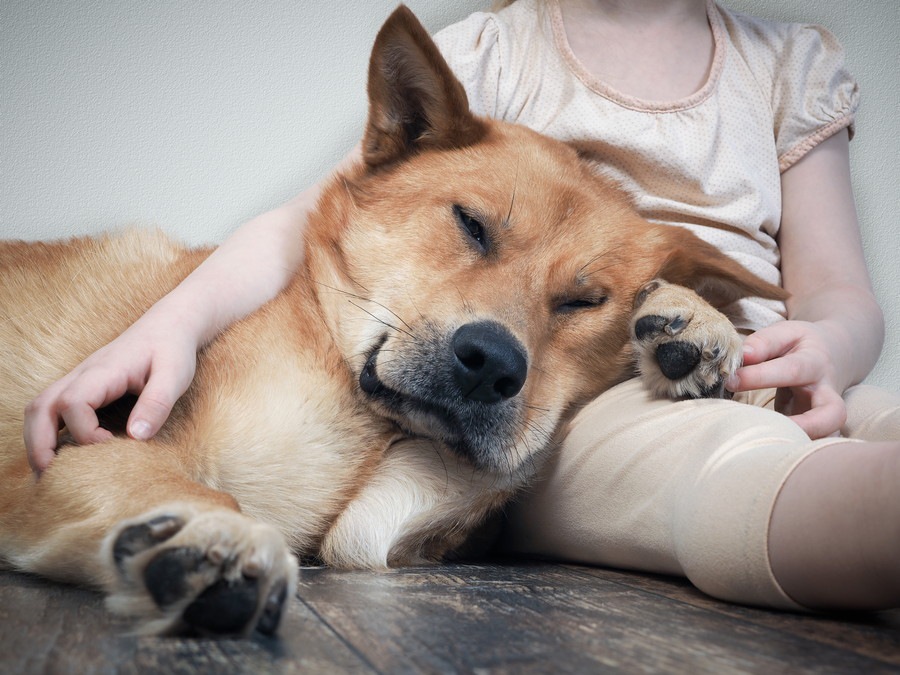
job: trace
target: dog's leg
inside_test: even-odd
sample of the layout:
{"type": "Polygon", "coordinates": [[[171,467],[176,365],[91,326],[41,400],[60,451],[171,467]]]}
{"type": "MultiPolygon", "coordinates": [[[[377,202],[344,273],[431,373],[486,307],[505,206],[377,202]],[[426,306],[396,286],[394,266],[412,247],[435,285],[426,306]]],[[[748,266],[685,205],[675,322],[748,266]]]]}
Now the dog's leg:
{"type": "Polygon", "coordinates": [[[2,467],[4,488],[0,503],[0,546],[6,560],[18,569],[65,581],[95,585],[108,593],[108,606],[115,611],[138,620],[138,632],[159,633],[190,629],[209,634],[247,634],[255,628],[270,634],[277,628],[284,602],[295,590],[297,563],[277,529],[242,515],[233,498],[191,479],[185,459],[177,450],[153,442],[143,443],[119,439],[94,446],[65,448],[37,482],[23,461],[8,462],[2,467]]]}
{"type": "Polygon", "coordinates": [[[343,511],[325,537],[319,555],[329,565],[342,568],[384,569],[393,567],[434,563],[465,542],[467,537],[491,511],[501,506],[512,494],[511,479],[475,470],[466,462],[441,449],[437,443],[421,439],[405,439],[391,447],[376,472],[363,489],[343,511]]]}
{"type": "Polygon", "coordinates": [[[742,339],[729,320],[692,290],[659,280],[654,280],[644,286],[637,296],[631,324],[633,344],[639,370],[645,384],[655,395],[672,398],[725,397],[724,382],[741,364],[742,352],[742,339]]]}

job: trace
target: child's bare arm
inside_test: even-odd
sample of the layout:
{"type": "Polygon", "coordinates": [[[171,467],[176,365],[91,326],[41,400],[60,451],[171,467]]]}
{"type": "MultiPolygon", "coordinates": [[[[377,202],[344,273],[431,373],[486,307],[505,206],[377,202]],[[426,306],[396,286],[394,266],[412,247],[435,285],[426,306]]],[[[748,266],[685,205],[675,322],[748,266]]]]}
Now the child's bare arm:
{"type": "Polygon", "coordinates": [[[823,142],[782,175],[783,206],[779,243],[782,255],[783,286],[792,294],[788,302],[788,321],[772,325],[748,337],[745,342],[744,365],[728,385],[733,392],[778,386],[777,407],[790,416],[813,438],[827,436],[839,430],[847,416],[841,395],[848,386],[860,382],[876,363],[884,338],[883,316],[874,297],[864,259],[850,181],[848,135],[842,131],[823,142]]]}
{"type": "MultiPolygon", "coordinates": [[[[25,414],[24,433],[29,460],[34,471],[44,470],[53,458],[60,426],[64,425],[78,443],[93,443],[109,438],[110,432],[100,426],[95,410],[129,393],[140,395],[128,419],[127,432],[138,440],[152,437],[164,423],[178,398],[185,392],[193,379],[197,350],[233,322],[255,310],[283,289],[303,261],[302,240],[308,214],[315,207],[323,181],[298,195],[293,200],[242,225],[219,248],[190,275],[114,341],[94,353],[71,372],[44,390],[28,407],[25,414]]],[[[339,164],[339,169],[360,157],[356,148],[339,164]]]]}

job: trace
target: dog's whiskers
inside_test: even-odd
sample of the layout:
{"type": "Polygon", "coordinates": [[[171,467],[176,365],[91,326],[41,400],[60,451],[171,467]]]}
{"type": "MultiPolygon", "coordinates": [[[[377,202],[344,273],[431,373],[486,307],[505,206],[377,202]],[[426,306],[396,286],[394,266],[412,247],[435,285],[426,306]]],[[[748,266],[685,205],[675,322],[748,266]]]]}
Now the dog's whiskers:
{"type": "Polygon", "coordinates": [[[533,435],[534,439],[540,443],[540,447],[535,451],[530,447],[532,438],[527,435],[523,436],[522,442],[526,449],[527,453],[525,458],[530,465],[532,476],[537,470],[536,459],[538,455],[544,453],[550,445],[553,439],[553,434],[541,425],[529,419],[525,424],[525,428],[533,435]]]}
{"type": "Polygon", "coordinates": [[[616,264],[616,261],[612,261],[605,266],[587,271],[589,267],[598,261],[614,254],[626,246],[622,245],[619,245],[617,246],[606,250],[594,256],[579,268],[577,275],[578,279],[585,279],[595,274],[611,267],[616,264]]]}
{"type": "Polygon", "coordinates": [[[518,177],[518,171],[519,163],[517,158],[515,174],[514,175],[514,181],[510,204],[509,207],[508,212],[504,221],[504,227],[508,228],[510,225],[511,214],[514,206],[517,189],[518,177]]]}
{"type": "Polygon", "coordinates": [[[461,303],[463,312],[467,313],[474,316],[474,311],[472,311],[469,301],[465,297],[457,285],[455,289],[460,298],[461,303]]]}
{"type": "Polygon", "coordinates": [[[316,282],[321,286],[331,291],[345,295],[360,301],[369,302],[374,304],[388,312],[399,320],[407,329],[412,330],[408,323],[397,313],[378,301],[341,289],[320,282],[316,282]]]}
{"type": "Polygon", "coordinates": [[[407,330],[405,330],[389,323],[368,310],[367,310],[351,300],[348,300],[348,302],[370,316],[378,322],[388,328],[407,335],[415,340],[415,335],[407,330]]]}

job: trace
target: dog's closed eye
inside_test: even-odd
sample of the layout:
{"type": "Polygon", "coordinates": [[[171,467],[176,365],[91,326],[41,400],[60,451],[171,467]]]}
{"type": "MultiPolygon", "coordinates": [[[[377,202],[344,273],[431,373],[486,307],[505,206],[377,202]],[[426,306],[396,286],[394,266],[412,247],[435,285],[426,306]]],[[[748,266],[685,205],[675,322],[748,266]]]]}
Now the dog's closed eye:
{"type": "Polygon", "coordinates": [[[604,295],[593,296],[570,299],[561,299],[556,304],[555,311],[558,313],[567,313],[599,307],[606,303],[608,297],[604,295]]]}
{"type": "Polygon", "coordinates": [[[477,247],[480,252],[485,253],[488,251],[490,242],[484,224],[475,216],[458,205],[454,205],[453,210],[456,218],[460,226],[470,239],[477,247]]]}

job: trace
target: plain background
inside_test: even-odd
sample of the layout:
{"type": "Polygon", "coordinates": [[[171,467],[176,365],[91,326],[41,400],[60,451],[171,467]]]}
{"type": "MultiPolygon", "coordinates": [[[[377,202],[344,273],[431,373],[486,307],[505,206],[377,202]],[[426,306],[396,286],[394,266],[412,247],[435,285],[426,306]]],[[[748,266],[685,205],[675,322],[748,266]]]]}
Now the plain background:
{"type": "MultiPolygon", "coordinates": [[[[218,243],[243,221],[288,199],[324,174],[359,138],[365,115],[365,74],[369,50],[377,29],[396,4],[393,0],[336,0],[313,2],[306,0],[154,0],[144,3],[120,0],[84,0],[75,3],[5,0],[0,5],[0,238],[53,238],[92,233],[126,224],[157,224],[190,244],[218,243]]],[[[863,94],[852,153],[854,181],[867,259],[889,326],[883,357],[868,382],[900,390],[900,313],[897,221],[900,210],[900,1],[896,0],[726,0],[730,8],[773,19],[822,23],[840,38],[863,94]]],[[[490,0],[408,0],[408,4],[432,32],[488,5],[490,0]]]]}

